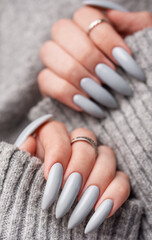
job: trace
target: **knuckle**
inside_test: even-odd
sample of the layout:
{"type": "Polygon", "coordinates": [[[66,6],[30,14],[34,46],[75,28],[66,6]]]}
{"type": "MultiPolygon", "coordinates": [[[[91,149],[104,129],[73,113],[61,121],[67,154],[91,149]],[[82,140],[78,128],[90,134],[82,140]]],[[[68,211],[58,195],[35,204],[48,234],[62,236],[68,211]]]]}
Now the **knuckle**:
{"type": "Polygon", "coordinates": [[[80,18],[80,17],[83,13],[85,7],[81,7],[77,9],[73,15],[73,19],[75,20],[79,18],[80,18]]]}
{"type": "Polygon", "coordinates": [[[94,47],[91,43],[88,42],[87,41],[83,47],[83,51],[81,51],[79,57],[81,63],[82,61],[82,63],[86,61],[86,59],[89,59],[91,57],[89,56],[94,56],[95,52],[95,48],[94,47]]]}
{"type": "Polygon", "coordinates": [[[45,69],[42,70],[38,75],[37,79],[40,90],[40,91],[44,93],[45,91],[45,87],[44,80],[45,82],[45,77],[48,71],[49,70],[45,68],[45,69]]]}
{"type": "Polygon", "coordinates": [[[54,127],[57,128],[61,128],[65,130],[66,130],[66,126],[61,122],[57,121],[53,121],[50,123],[54,124],[54,127]]]}
{"type": "Polygon", "coordinates": [[[100,147],[102,151],[103,152],[107,155],[111,155],[109,156],[115,157],[115,153],[113,149],[111,147],[107,146],[102,146],[100,147]]]}
{"type": "Polygon", "coordinates": [[[152,18],[152,16],[150,12],[148,11],[144,11],[143,13],[145,18],[148,20],[151,20],[152,18]]]}
{"type": "Polygon", "coordinates": [[[62,29],[68,27],[66,26],[70,24],[69,23],[73,22],[69,19],[64,18],[59,20],[52,26],[51,33],[51,34],[53,37],[55,33],[56,34],[62,29]]]}
{"type": "Polygon", "coordinates": [[[119,188],[118,186],[119,192],[120,194],[125,196],[129,196],[130,192],[130,183],[129,178],[127,174],[123,172],[118,172],[119,176],[120,174],[121,176],[122,177],[124,181],[119,181],[119,188]]]}
{"type": "Polygon", "coordinates": [[[48,48],[50,48],[51,44],[52,46],[52,41],[46,41],[42,46],[40,49],[40,58],[43,59],[44,59],[45,55],[46,56],[48,48]]]}
{"type": "Polygon", "coordinates": [[[68,88],[68,83],[65,81],[63,81],[61,85],[60,83],[60,86],[56,89],[54,90],[56,91],[52,91],[52,97],[56,99],[63,99],[65,91],[66,93],[68,88]]]}

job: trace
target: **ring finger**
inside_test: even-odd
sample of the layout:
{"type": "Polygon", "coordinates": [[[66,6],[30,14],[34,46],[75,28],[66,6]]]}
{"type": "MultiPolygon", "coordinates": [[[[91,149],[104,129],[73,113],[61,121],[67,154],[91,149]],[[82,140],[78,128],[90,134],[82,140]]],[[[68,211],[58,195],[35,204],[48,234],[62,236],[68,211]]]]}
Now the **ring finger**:
{"type": "MultiPolygon", "coordinates": [[[[68,212],[72,205],[79,192],[83,187],[94,165],[96,157],[96,153],[94,147],[86,141],[78,140],[72,144],[72,155],[64,176],[64,182],[63,180],[64,187],[58,201],[56,209],[56,217],[59,218],[66,214],[68,212]]],[[[74,130],[71,134],[71,140],[79,136],[84,136],[90,138],[95,142],[96,142],[96,138],[94,134],[89,130],[81,128],[74,130]]]]}
{"type": "MultiPolygon", "coordinates": [[[[88,34],[89,34],[89,36],[97,47],[107,56],[114,62],[117,64],[119,63],[122,68],[134,77],[140,80],[145,80],[145,75],[143,71],[137,64],[133,58],[131,56],[131,51],[130,49],[122,38],[114,29],[110,24],[106,22],[103,22],[94,26],[88,34]]],[[[83,31],[87,33],[88,32],[88,28],[92,22],[93,22],[99,19],[105,19],[105,15],[98,9],[87,6],[88,7],[83,7],[77,10],[77,11],[74,15],[74,20],[83,31]]],[[[96,68],[96,73],[101,80],[104,77],[102,71],[104,71],[104,66],[96,68]]]]}

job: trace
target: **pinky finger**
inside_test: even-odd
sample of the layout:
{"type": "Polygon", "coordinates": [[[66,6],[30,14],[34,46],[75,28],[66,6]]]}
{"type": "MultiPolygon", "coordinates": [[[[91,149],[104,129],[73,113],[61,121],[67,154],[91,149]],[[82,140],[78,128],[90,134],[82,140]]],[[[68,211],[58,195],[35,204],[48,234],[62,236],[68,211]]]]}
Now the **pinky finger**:
{"type": "Polygon", "coordinates": [[[89,221],[85,229],[85,233],[88,233],[94,230],[102,224],[104,220],[108,217],[110,217],[120,208],[122,204],[126,201],[130,194],[130,185],[128,176],[124,173],[122,172],[118,172],[117,171],[116,176],[114,179],[107,188],[97,203],[95,207],[95,212],[89,221]]]}
{"type": "Polygon", "coordinates": [[[103,118],[104,117],[104,113],[100,107],[95,103],[89,99],[85,93],[83,93],[64,79],[58,76],[50,70],[49,69],[45,69],[39,74],[38,79],[38,83],[41,91],[43,95],[49,96],[55,99],[76,110],[81,112],[83,110],[89,114],[99,118],[103,118]]]}

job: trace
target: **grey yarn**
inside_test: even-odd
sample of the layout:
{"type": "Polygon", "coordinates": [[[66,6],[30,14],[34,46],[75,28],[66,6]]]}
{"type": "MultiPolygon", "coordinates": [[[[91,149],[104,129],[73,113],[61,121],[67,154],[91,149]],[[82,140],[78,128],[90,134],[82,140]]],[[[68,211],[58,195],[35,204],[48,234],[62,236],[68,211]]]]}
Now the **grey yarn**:
{"type": "MultiPolygon", "coordinates": [[[[45,98],[35,105],[40,98],[37,87],[36,76],[42,67],[38,55],[39,49],[42,43],[48,39],[51,26],[56,20],[62,17],[70,17],[75,9],[80,6],[81,0],[47,1],[41,0],[37,1],[31,0],[24,1],[18,0],[13,1],[9,0],[1,0],[0,7],[0,92],[0,138],[6,141],[13,142],[16,136],[21,130],[27,122],[47,113],[53,113],[56,119],[65,123],[69,131],[77,127],[85,127],[94,131],[97,136],[99,141],[110,146],[116,151],[118,163],[118,168],[128,173],[131,182],[132,192],[130,197],[127,201],[111,218],[106,220],[98,230],[85,236],[83,233],[88,218],[83,222],[81,226],[72,230],[67,230],[67,223],[71,212],[58,221],[55,217],[55,203],[52,208],[45,212],[41,211],[41,201],[45,185],[45,181],[43,175],[43,165],[39,159],[30,156],[30,154],[20,151],[14,146],[5,142],[0,142],[0,240],[21,240],[29,239],[74,240],[88,239],[89,240],[152,240],[152,179],[151,175],[152,171],[152,100],[152,28],[146,29],[126,38],[126,41],[132,50],[135,59],[145,71],[147,78],[146,83],[142,83],[126,75],[122,71],[121,73],[133,90],[134,94],[133,98],[125,98],[117,94],[116,97],[120,106],[118,110],[106,112],[107,116],[105,120],[98,120],[84,113],[78,113],[58,102],[49,98],[45,98]]],[[[141,10],[143,9],[152,10],[152,6],[151,1],[135,0],[125,1],[118,0],[114,2],[120,3],[131,10],[141,10]]]]}

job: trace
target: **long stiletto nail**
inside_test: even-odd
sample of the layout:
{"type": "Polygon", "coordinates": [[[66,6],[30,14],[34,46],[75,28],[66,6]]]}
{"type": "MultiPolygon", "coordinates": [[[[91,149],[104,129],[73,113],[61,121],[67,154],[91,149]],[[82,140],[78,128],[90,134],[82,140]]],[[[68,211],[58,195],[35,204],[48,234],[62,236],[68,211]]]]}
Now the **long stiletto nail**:
{"type": "Polygon", "coordinates": [[[62,163],[55,163],[51,168],[51,169],[49,173],[48,180],[47,180],[45,189],[42,201],[42,208],[43,210],[47,209],[52,205],[56,198],[61,186],[63,175],[63,168],[61,164],[62,163]]]}
{"type": "Polygon", "coordinates": [[[51,119],[54,116],[50,114],[46,114],[48,115],[45,115],[37,119],[29,124],[21,133],[16,140],[14,144],[15,145],[18,147],[20,147],[28,137],[29,136],[34,133],[35,130],[47,121],[51,119]]]}
{"type": "Polygon", "coordinates": [[[132,91],[127,82],[117,73],[108,66],[105,64],[100,64],[102,63],[98,64],[97,64],[95,68],[95,71],[98,76],[104,83],[117,92],[126,96],[130,96],[132,95],[132,91]]]}
{"type": "Polygon", "coordinates": [[[108,9],[112,9],[125,12],[127,12],[129,11],[120,5],[113,2],[108,1],[96,0],[84,0],[83,3],[83,4],[88,5],[90,5],[104,8],[108,9]]]}
{"type": "Polygon", "coordinates": [[[107,107],[112,108],[117,108],[118,106],[117,102],[116,101],[112,95],[103,87],[96,83],[96,82],[89,78],[83,78],[80,83],[81,86],[84,91],[91,97],[99,103],[102,104],[107,107]]]}
{"type": "Polygon", "coordinates": [[[86,234],[94,230],[101,225],[106,218],[109,214],[113,206],[113,201],[110,199],[106,199],[106,201],[105,199],[97,209],[93,215],[90,219],[85,229],[85,234],[86,234]]]}
{"type": "Polygon", "coordinates": [[[75,95],[74,95],[73,99],[74,103],[84,110],[86,112],[89,114],[94,116],[98,118],[104,118],[105,116],[105,115],[102,109],[96,104],[90,100],[83,96],[78,94],[77,94],[75,95]]]}
{"type": "Polygon", "coordinates": [[[99,194],[99,188],[97,186],[93,185],[92,185],[85,191],[77,205],[72,213],[72,214],[69,220],[68,225],[68,229],[72,229],[73,228],[80,224],[88,214],[89,214],[98,198],[99,194]]]}
{"type": "Polygon", "coordinates": [[[60,195],[59,199],[57,203],[56,212],[56,218],[60,218],[64,216],[69,210],[73,204],[79,192],[81,185],[82,181],[82,177],[81,177],[80,173],[76,172],[73,172],[68,178],[60,195]]]}
{"type": "Polygon", "coordinates": [[[136,78],[142,81],[145,81],[146,79],[145,73],[144,72],[141,68],[136,62],[129,54],[127,51],[120,47],[115,47],[114,49],[113,47],[112,54],[113,56],[123,69],[131,75],[136,78]]]}

